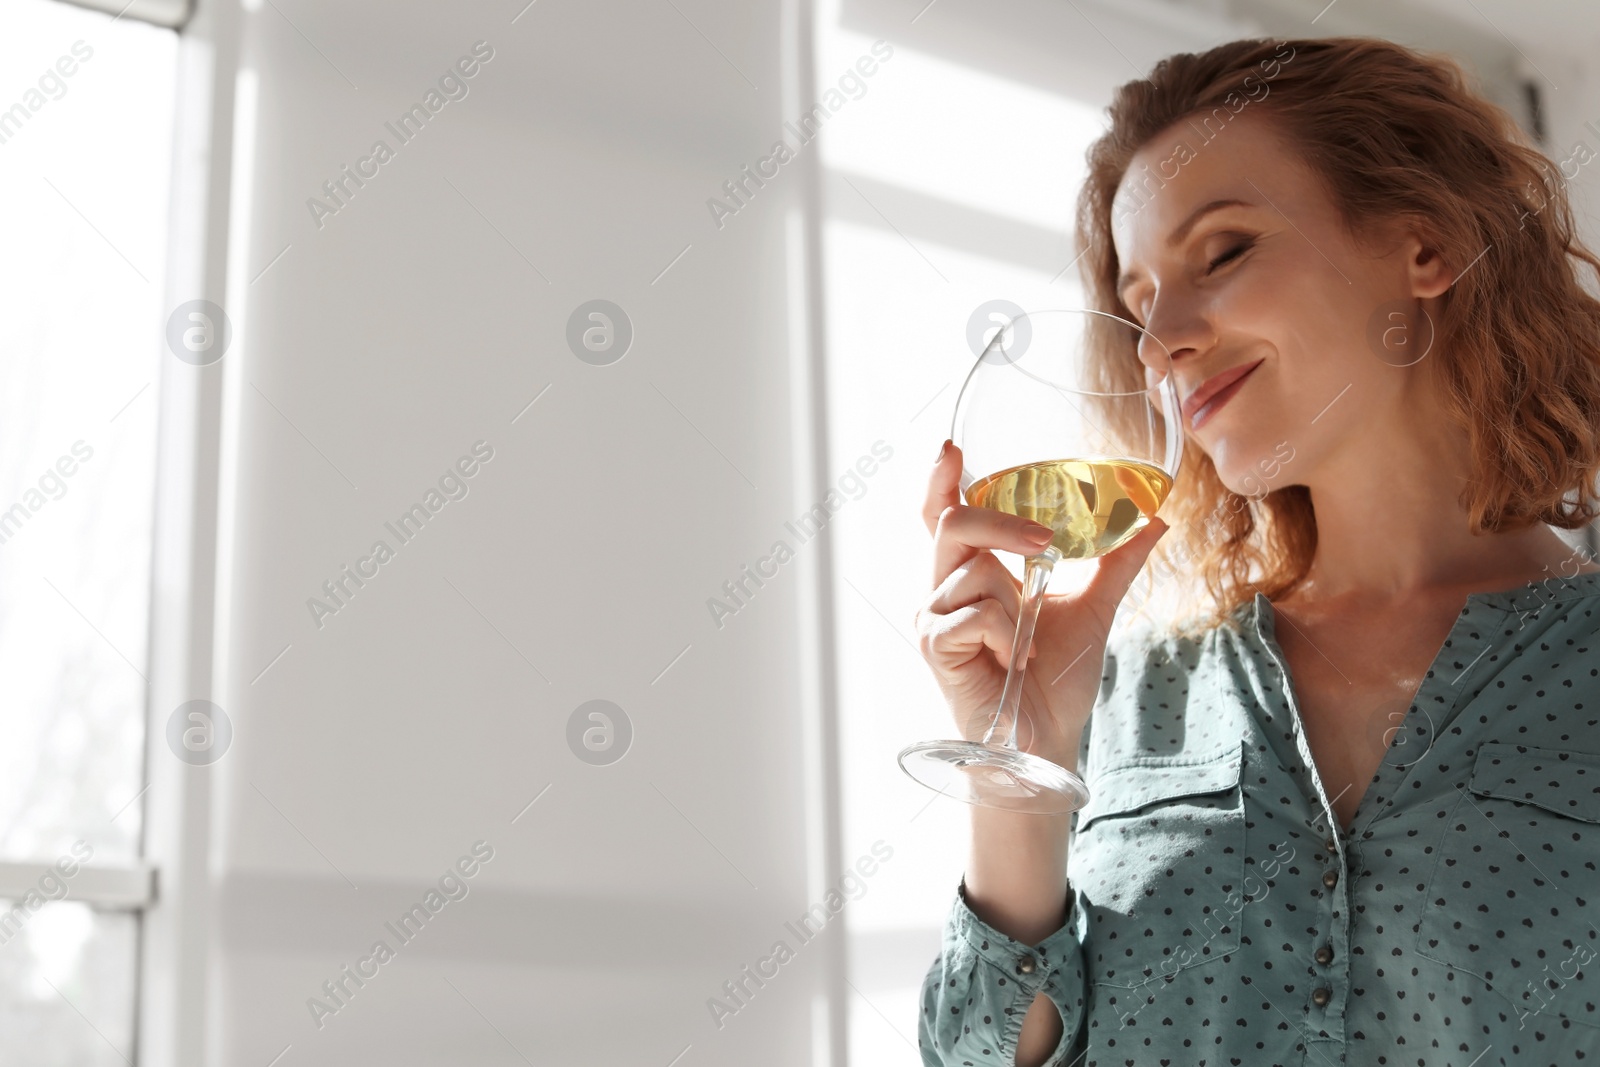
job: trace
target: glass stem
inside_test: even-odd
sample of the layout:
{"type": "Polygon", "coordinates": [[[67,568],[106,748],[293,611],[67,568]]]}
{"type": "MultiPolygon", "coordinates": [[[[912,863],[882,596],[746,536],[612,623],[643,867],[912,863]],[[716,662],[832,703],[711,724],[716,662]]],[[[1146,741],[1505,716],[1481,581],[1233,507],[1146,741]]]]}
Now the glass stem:
{"type": "Polygon", "coordinates": [[[1028,650],[1032,641],[1045,590],[1054,565],[1063,555],[1053,543],[1039,554],[1026,558],[1022,589],[1023,599],[1005,684],[994,721],[983,739],[983,744],[998,744],[1017,750],[1017,726],[1024,677],[1028,662],[1028,650]]]}

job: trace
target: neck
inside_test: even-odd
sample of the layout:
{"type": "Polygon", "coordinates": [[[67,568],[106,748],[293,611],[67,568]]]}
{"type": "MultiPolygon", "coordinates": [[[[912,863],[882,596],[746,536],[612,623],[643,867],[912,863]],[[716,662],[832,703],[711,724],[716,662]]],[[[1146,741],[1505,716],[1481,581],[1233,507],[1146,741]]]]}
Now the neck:
{"type": "Polygon", "coordinates": [[[1465,431],[1440,432],[1440,426],[1399,419],[1388,422],[1395,432],[1353,436],[1307,480],[1316,517],[1317,545],[1308,576],[1294,597],[1305,602],[1379,606],[1431,595],[1454,596],[1464,592],[1510,588],[1522,583],[1600,569],[1540,522],[1515,530],[1474,534],[1468,529],[1469,514],[1459,498],[1472,479],[1465,431]]]}

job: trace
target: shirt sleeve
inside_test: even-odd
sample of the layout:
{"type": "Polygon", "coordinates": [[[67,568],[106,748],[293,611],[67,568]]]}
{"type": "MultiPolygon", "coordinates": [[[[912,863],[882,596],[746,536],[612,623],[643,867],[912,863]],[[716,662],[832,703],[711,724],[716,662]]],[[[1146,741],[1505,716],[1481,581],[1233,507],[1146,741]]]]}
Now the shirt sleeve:
{"type": "Polygon", "coordinates": [[[1037,945],[1025,945],[987,925],[972,912],[966,902],[964,880],[958,887],[943,933],[941,951],[924,978],[918,1044],[925,1067],[963,1067],[968,1064],[1013,1064],[1024,1017],[1041,990],[1055,1005],[1064,1023],[1062,1039],[1045,1063],[1045,1067],[1060,1067],[1074,1045],[1083,1019],[1086,983],[1081,942],[1076,929],[1078,908],[1069,887],[1069,913],[1062,927],[1037,945]]]}

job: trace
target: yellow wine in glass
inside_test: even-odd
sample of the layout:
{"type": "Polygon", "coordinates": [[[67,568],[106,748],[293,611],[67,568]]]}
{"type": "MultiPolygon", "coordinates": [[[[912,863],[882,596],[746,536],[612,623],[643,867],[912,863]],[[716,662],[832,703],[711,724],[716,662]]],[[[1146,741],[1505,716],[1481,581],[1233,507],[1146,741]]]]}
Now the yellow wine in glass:
{"type": "Polygon", "coordinates": [[[1025,312],[995,333],[971,368],[958,395],[950,435],[964,456],[960,486],[968,504],[1014,514],[1053,529],[1053,541],[1025,560],[1019,617],[1002,694],[992,723],[982,741],[936,740],[910,745],[898,755],[902,770],[922,784],[967,803],[1027,812],[1065,814],[1087,803],[1088,788],[1077,774],[1017,747],[1017,726],[1029,649],[1052,568],[1059,560],[1089,560],[1117,549],[1149,523],[1174,486],[1182,454],[1183,422],[1170,354],[1157,338],[1121,317],[1084,308],[1025,312]]]}
{"type": "Polygon", "coordinates": [[[1025,464],[991,474],[973,483],[966,491],[967,503],[1019,516],[1054,529],[1053,544],[1065,559],[1087,559],[1110,552],[1133,537],[1156,512],[1172,487],[1173,478],[1156,465],[1129,459],[1059,459],[1025,464]]]}

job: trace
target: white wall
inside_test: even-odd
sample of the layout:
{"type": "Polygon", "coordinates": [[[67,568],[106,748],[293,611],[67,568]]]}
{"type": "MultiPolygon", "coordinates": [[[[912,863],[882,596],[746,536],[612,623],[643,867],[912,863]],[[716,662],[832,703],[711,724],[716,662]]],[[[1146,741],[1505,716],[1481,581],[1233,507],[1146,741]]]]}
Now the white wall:
{"type": "Polygon", "coordinates": [[[215,697],[235,724],[233,747],[211,771],[209,1063],[320,1063],[672,1063],[807,1063],[829,1029],[812,1007],[839,961],[836,931],[805,947],[784,931],[827,882],[818,713],[825,675],[805,617],[824,557],[811,545],[719,631],[705,604],[814,500],[806,378],[792,370],[805,342],[803,168],[791,165],[719,232],[704,202],[779,136],[796,83],[795,9],[706,0],[637,4],[322,5],[277,0],[242,12],[226,304],[235,338],[220,366],[224,425],[215,697]],[[569,313],[593,297],[617,302],[634,324],[632,350],[610,367],[580,362],[564,340],[569,313]],[[568,716],[596,697],[620,704],[633,723],[631,750],[613,766],[589,766],[568,750],[568,716]],[[384,928],[480,839],[495,855],[410,946],[384,928]],[[409,144],[384,129],[482,39],[494,56],[409,144]],[[480,440],[494,455],[409,545],[385,529],[480,440]],[[719,1031],[705,1002],[784,937],[798,956],[719,1031]],[[382,938],[398,955],[318,1029],[306,1000],[382,938]],[[319,228],[305,202],[382,137],[396,154],[319,228]],[[381,538],[397,551],[335,615],[314,623],[306,601],[381,538]]]}

